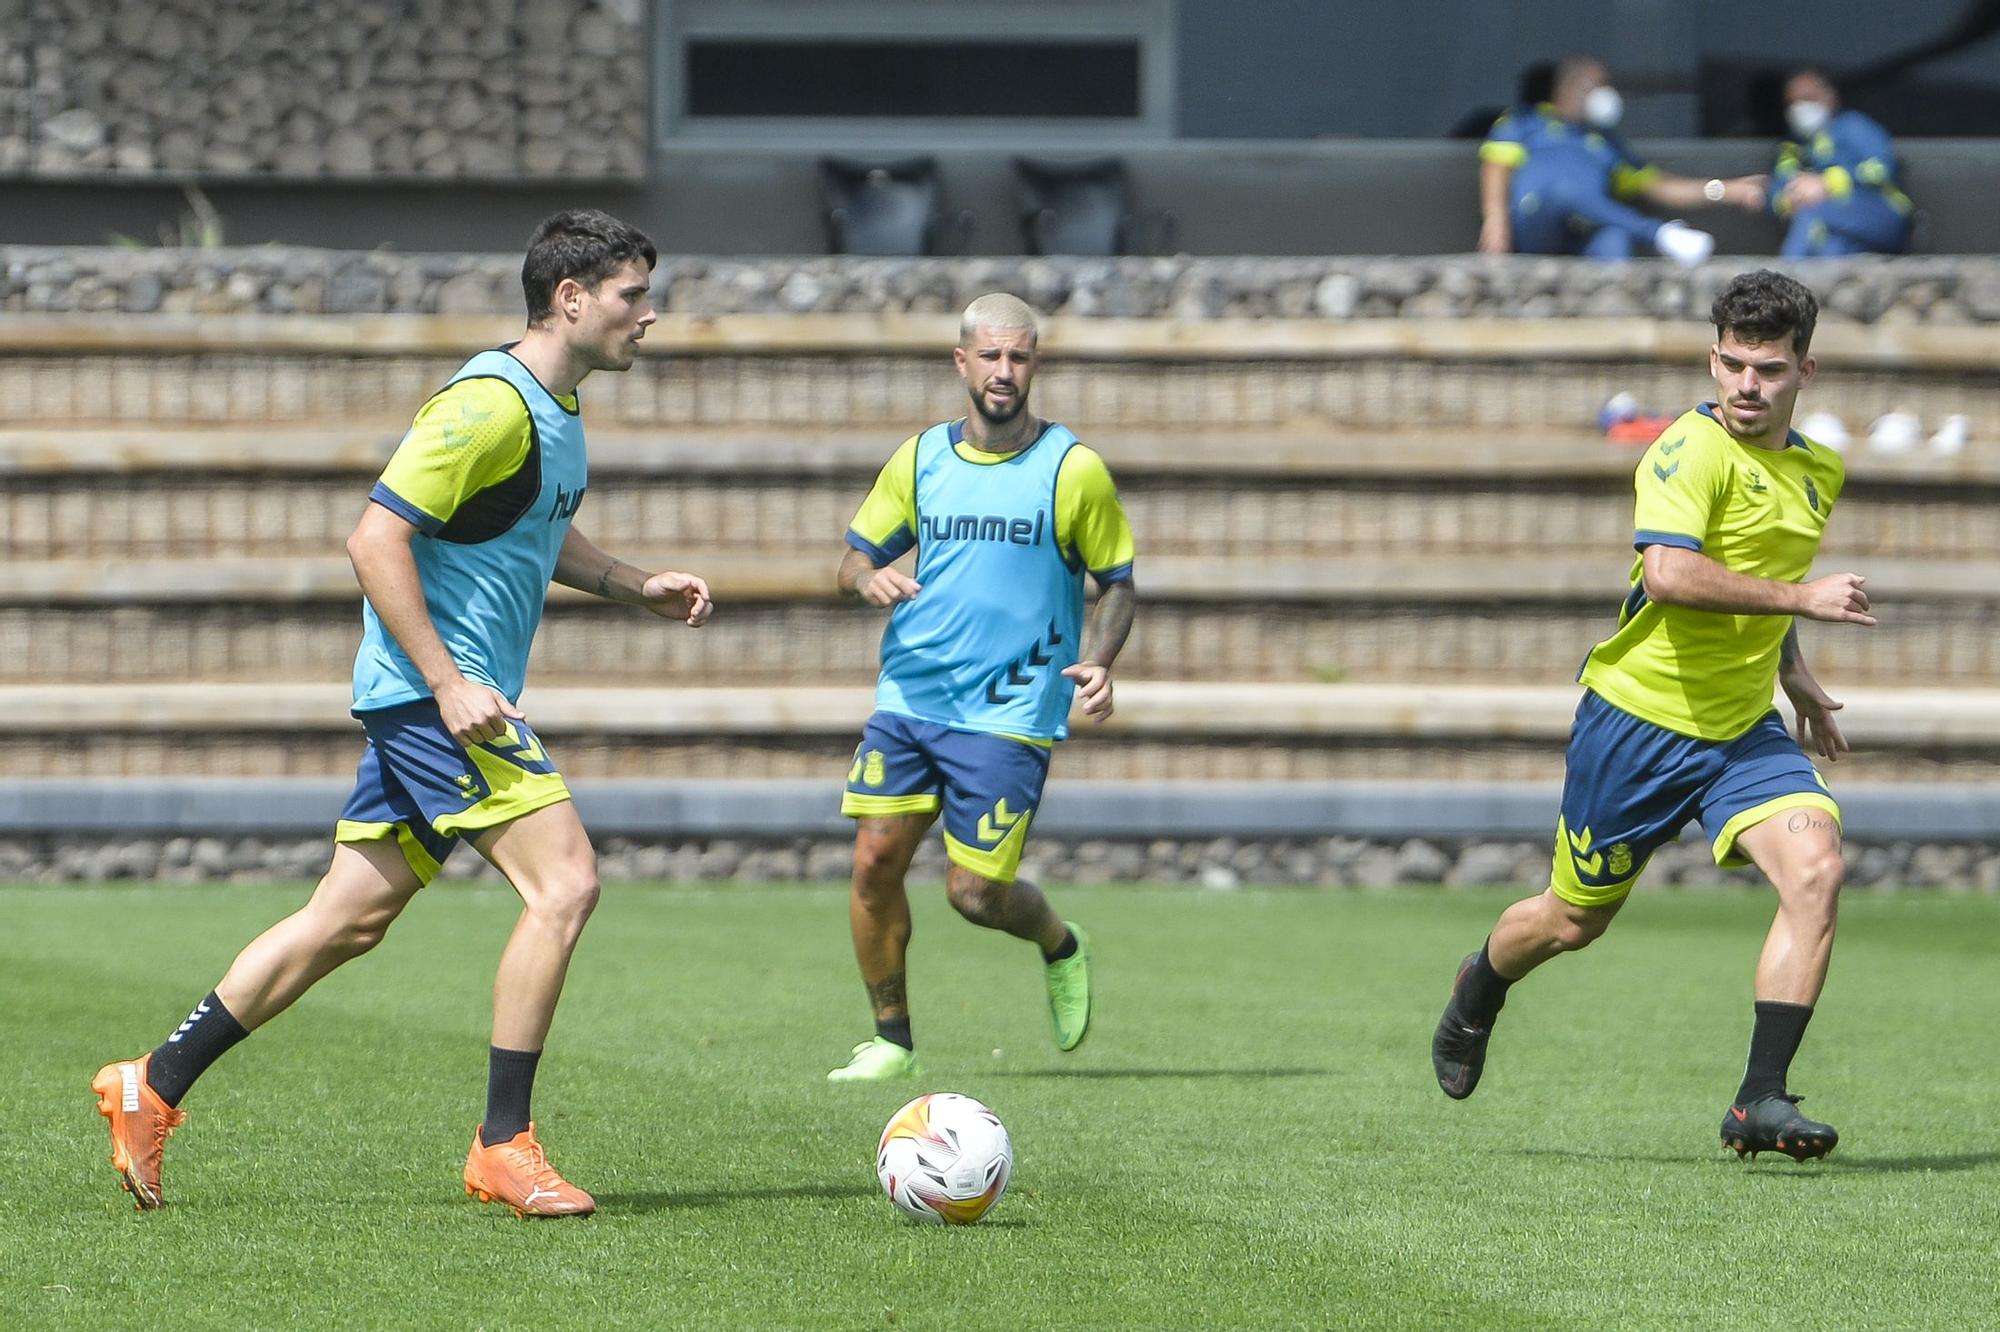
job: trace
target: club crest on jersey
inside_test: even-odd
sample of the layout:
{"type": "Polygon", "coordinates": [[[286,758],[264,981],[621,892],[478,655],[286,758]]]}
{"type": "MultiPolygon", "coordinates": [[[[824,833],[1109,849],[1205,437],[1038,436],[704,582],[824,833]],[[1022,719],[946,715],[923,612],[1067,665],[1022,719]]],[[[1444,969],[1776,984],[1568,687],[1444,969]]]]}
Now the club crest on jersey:
{"type": "Polygon", "coordinates": [[[1820,507],[1819,495],[1814,482],[1810,477],[1806,477],[1803,482],[1805,493],[1813,510],[1818,513],[1820,507]]]}
{"type": "Polygon", "coordinates": [[[965,540],[1004,542],[1025,546],[1041,545],[1046,527],[1046,512],[1038,508],[1033,519],[988,515],[920,515],[919,540],[923,542],[961,541],[965,540]]]}

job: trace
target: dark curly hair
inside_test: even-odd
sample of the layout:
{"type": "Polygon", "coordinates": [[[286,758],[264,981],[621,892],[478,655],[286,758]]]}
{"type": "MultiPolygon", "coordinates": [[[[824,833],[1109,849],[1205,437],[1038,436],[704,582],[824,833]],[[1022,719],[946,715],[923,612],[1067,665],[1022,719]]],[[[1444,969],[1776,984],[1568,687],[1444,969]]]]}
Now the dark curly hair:
{"type": "Polygon", "coordinates": [[[1733,334],[1747,343],[1769,343],[1788,338],[1797,356],[1804,357],[1808,353],[1819,310],[1817,299],[1805,285],[1788,276],[1765,268],[1736,276],[1715,299],[1710,315],[1719,337],[1733,334]]]}
{"type": "Polygon", "coordinates": [[[539,224],[529,242],[521,273],[529,324],[539,324],[553,313],[553,292],[562,279],[571,278],[586,288],[594,288],[622,264],[643,257],[649,270],[657,265],[657,252],[652,240],[635,228],[598,210],[565,210],[549,217],[539,224]]]}

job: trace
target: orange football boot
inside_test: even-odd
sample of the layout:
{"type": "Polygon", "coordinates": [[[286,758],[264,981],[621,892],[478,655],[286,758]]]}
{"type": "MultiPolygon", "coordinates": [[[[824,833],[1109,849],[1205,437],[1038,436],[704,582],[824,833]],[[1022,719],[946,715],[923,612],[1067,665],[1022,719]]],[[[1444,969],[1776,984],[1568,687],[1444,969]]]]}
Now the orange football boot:
{"type": "Polygon", "coordinates": [[[527,1129],[504,1143],[485,1145],[477,1129],[464,1170],[465,1191],[483,1203],[499,1202],[508,1206],[518,1217],[588,1216],[596,1209],[592,1196],[563,1179],[548,1160],[531,1123],[527,1129]]]}
{"type": "Polygon", "coordinates": [[[115,1062],[102,1068],[91,1081],[99,1113],[107,1119],[112,1140],[111,1164],[122,1174],[124,1188],[131,1193],[139,1210],[159,1208],[163,1202],[160,1187],[163,1149],[166,1139],[186,1120],[185,1112],[167,1105],[147,1083],[150,1052],[136,1060],[115,1062]]]}

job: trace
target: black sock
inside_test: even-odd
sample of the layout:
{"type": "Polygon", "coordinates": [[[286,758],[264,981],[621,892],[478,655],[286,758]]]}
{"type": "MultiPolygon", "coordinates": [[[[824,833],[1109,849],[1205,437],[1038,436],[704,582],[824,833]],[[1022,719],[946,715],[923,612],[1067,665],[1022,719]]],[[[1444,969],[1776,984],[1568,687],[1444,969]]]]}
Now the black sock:
{"type": "Polygon", "coordinates": [[[1489,955],[1490,939],[1466,970],[1456,990],[1453,1000],[1461,1016],[1476,1026],[1490,1026],[1503,1006],[1507,990],[1513,982],[1502,976],[1494,968],[1489,955]]]}
{"type": "Polygon", "coordinates": [[[1812,1006],[1774,1001],[1755,1001],[1755,1016],[1746,1070],[1734,1104],[1746,1106],[1757,1100],[1785,1092],[1789,1065],[1799,1046],[1813,1011],[1812,1006]]]}
{"type": "Polygon", "coordinates": [[[490,1047],[487,1107],[480,1135],[482,1142],[489,1146],[510,1140],[529,1127],[532,1088],[541,1051],[518,1051],[497,1047],[490,1047]]]}
{"type": "Polygon", "coordinates": [[[1078,941],[1074,933],[1066,928],[1064,938],[1053,953],[1043,952],[1045,964],[1049,964],[1066,959],[1074,955],[1078,948],[1078,941]]]}
{"type": "Polygon", "coordinates": [[[910,1018],[906,1015],[900,1018],[890,1019],[877,1019],[875,1024],[878,1037],[913,1052],[914,1046],[910,1018]]]}
{"type": "Polygon", "coordinates": [[[220,1057],[249,1034],[211,991],[172,1034],[153,1051],[148,1066],[147,1083],[168,1106],[176,1108],[194,1082],[220,1057]]]}

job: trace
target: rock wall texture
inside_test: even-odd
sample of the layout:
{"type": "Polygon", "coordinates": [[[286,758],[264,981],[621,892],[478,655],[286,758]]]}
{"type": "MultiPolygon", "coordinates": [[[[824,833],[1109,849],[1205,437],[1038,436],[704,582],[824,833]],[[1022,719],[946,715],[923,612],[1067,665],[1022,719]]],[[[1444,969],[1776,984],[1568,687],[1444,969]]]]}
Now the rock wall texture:
{"type": "Polygon", "coordinates": [[[361,0],[333,5],[305,0],[0,0],[0,170],[43,176],[363,178],[374,179],[639,179],[646,167],[648,81],[643,0],[361,0]]]}
{"type": "MultiPolygon", "coordinates": [[[[1547,882],[1549,850],[1546,842],[1319,838],[1280,840],[1044,840],[1030,845],[1023,876],[1048,883],[1180,883],[1220,890],[1255,885],[1372,889],[1402,886],[1541,886],[1547,882]]],[[[314,879],[324,872],[331,849],[327,838],[244,836],[110,838],[68,835],[0,837],[0,882],[263,882],[314,879]]],[[[601,877],[610,882],[701,881],[846,883],[852,854],[851,841],[823,839],[766,842],[730,839],[658,841],[608,837],[598,845],[601,877]]],[[[1882,890],[1933,887],[1992,895],[2000,892],[2000,848],[1992,844],[1894,842],[1875,844],[1848,843],[1847,886],[1882,890]]],[[[1697,888],[1762,887],[1756,871],[1717,869],[1704,842],[1692,841],[1663,847],[1648,868],[1646,883],[1697,888]]],[[[445,863],[445,879],[497,878],[497,870],[463,849],[445,863]]],[[[916,881],[940,881],[946,869],[942,845],[928,838],[911,870],[916,881]]]]}
{"type": "MultiPolygon", "coordinates": [[[[1731,275],[1760,260],[1722,260],[1688,273],[1650,262],[1609,265],[1576,260],[1463,256],[1392,258],[875,259],[847,257],[719,259],[667,255],[656,270],[655,295],[664,310],[693,313],[947,313],[986,291],[1012,290],[1045,314],[1130,318],[1446,319],[1471,317],[1699,320],[1731,275]]],[[[356,252],[287,247],[142,249],[0,246],[0,312],[66,312],[104,310],[228,314],[519,313],[519,255],[356,252]]],[[[1831,320],[1873,324],[1959,326],[2000,322],[2000,256],[1920,257],[1807,261],[1786,266],[1816,289],[1831,320]]]]}

